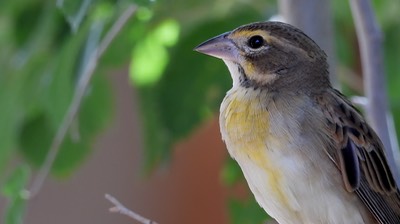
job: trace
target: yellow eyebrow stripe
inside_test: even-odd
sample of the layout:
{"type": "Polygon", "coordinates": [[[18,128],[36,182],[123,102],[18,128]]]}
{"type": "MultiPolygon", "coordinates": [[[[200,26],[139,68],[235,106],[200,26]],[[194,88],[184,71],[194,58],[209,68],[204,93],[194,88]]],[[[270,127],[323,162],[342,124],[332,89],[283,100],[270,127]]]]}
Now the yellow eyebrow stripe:
{"type": "Polygon", "coordinates": [[[249,38],[256,35],[262,36],[267,42],[268,44],[271,36],[270,36],[269,32],[261,30],[239,30],[241,31],[233,32],[231,35],[231,37],[235,39],[236,38],[240,39],[241,38],[249,38]]]}

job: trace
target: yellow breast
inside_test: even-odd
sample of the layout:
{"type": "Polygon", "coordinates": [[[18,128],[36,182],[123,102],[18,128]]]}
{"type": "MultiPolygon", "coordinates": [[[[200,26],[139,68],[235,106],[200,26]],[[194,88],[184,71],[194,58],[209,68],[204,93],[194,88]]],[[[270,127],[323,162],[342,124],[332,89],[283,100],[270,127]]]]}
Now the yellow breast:
{"type": "Polygon", "coordinates": [[[249,152],[249,153],[257,151],[265,151],[265,141],[269,134],[269,112],[261,105],[263,105],[259,100],[249,97],[243,97],[237,92],[236,92],[226,98],[227,108],[223,111],[224,127],[228,138],[235,147],[249,152]]]}
{"type": "Polygon", "coordinates": [[[278,141],[270,133],[270,115],[266,107],[265,99],[259,96],[255,96],[256,92],[250,92],[240,89],[238,90],[229,92],[221,107],[220,124],[223,137],[231,156],[239,163],[254,194],[259,197],[268,198],[267,200],[278,200],[283,204],[287,204],[287,200],[281,189],[281,184],[282,174],[278,167],[271,157],[269,151],[274,149],[268,149],[267,143],[278,141]],[[250,172],[262,172],[261,176],[266,178],[263,182],[254,183],[250,176],[251,174],[246,174],[247,167],[255,167],[250,172]],[[268,192],[272,195],[257,195],[255,191],[259,191],[255,188],[264,188],[269,188],[268,192]],[[263,186],[251,186],[253,185],[265,185],[263,186]]]}

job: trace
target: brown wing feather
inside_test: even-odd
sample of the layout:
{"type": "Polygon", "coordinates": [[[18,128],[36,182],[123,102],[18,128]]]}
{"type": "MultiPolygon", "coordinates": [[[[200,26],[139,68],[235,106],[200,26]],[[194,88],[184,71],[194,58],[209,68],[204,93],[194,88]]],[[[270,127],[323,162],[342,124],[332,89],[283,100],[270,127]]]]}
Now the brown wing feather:
{"type": "Polygon", "coordinates": [[[327,152],[342,174],[345,188],[351,192],[355,191],[359,197],[379,222],[387,224],[396,223],[400,223],[400,193],[388,164],[382,143],[376,134],[359,113],[345,97],[335,90],[328,90],[325,95],[319,96],[316,100],[321,107],[327,118],[327,127],[329,130],[330,136],[333,141],[332,148],[327,152]]]}

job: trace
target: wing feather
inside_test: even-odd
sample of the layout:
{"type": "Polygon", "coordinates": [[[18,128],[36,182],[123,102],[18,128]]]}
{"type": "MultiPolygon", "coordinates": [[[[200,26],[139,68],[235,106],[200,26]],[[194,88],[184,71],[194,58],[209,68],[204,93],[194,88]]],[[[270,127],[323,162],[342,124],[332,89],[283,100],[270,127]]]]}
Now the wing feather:
{"type": "Polygon", "coordinates": [[[400,223],[400,193],[388,164],[382,142],[377,135],[365,121],[355,107],[339,92],[335,90],[328,90],[325,95],[320,96],[315,100],[319,104],[327,118],[327,125],[329,136],[333,141],[332,147],[327,152],[329,156],[341,171],[345,189],[351,192],[355,192],[375,217],[382,224],[396,224],[400,223]]]}

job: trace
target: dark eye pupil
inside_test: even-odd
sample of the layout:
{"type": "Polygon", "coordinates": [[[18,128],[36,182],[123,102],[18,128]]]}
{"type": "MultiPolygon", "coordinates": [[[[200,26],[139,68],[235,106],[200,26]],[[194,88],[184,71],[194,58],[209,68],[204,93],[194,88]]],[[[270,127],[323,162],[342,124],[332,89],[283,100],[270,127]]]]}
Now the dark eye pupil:
{"type": "Polygon", "coordinates": [[[255,49],[259,48],[263,45],[264,41],[264,40],[261,36],[255,35],[257,36],[253,36],[250,38],[248,43],[251,48],[255,49]]]}

